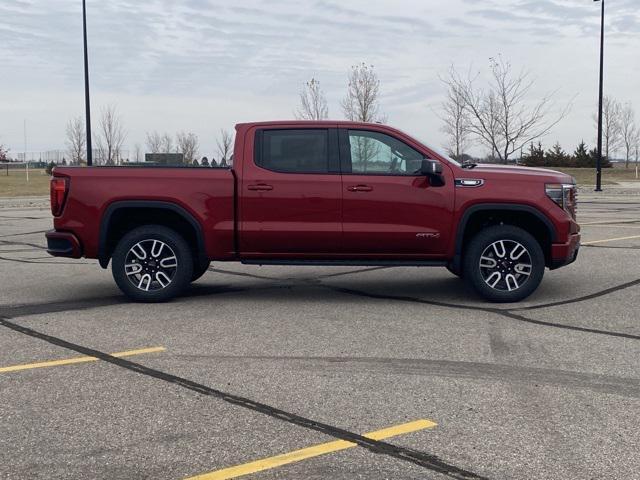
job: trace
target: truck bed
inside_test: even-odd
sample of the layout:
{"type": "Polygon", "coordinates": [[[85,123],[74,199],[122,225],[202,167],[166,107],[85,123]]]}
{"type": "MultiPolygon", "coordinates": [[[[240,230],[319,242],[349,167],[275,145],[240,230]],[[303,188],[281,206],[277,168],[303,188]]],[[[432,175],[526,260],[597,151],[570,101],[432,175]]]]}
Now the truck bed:
{"type": "Polygon", "coordinates": [[[69,191],[63,216],[54,220],[55,229],[60,231],[71,230],[84,240],[83,251],[87,258],[98,258],[98,247],[100,243],[100,225],[108,218],[108,208],[124,203],[133,204],[138,200],[164,202],[176,205],[190,214],[202,227],[204,247],[209,258],[233,258],[235,254],[234,247],[234,231],[235,227],[234,210],[235,174],[228,168],[166,167],[119,167],[57,167],[54,175],[69,178],[69,191]],[[95,219],[104,219],[100,223],[95,219]]]}

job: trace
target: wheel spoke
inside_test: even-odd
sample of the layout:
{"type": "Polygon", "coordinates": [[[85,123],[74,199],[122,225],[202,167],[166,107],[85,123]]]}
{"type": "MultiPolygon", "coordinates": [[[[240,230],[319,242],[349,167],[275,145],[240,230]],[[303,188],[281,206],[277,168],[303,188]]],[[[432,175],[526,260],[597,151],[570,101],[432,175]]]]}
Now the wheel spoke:
{"type": "Polygon", "coordinates": [[[159,265],[164,268],[172,268],[177,267],[177,260],[176,256],[169,256],[171,257],[166,257],[161,260],[160,259],[159,265]]]}
{"type": "Polygon", "coordinates": [[[138,284],[138,288],[145,291],[149,291],[151,284],[152,279],[150,274],[143,274],[138,284]]]}
{"type": "Polygon", "coordinates": [[[497,261],[493,258],[485,256],[482,256],[480,260],[480,267],[483,268],[495,268],[497,265],[497,261]]]}
{"type": "Polygon", "coordinates": [[[131,263],[125,265],[125,274],[129,276],[134,275],[141,272],[143,269],[142,265],[137,263],[131,263]]]}
{"type": "Polygon", "coordinates": [[[143,246],[142,247],[141,243],[138,243],[132,247],[130,251],[132,253],[139,259],[144,261],[147,257],[147,253],[143,246]]]}
{"type": "Polygon", "coordinates": [[[526,248],[522,245],[518,243],[517,243],[513,249],[511,250],[510,257],[512,260],[516,260],[520,259],[523,255],[527,253],[527,252],[526,248]]]}
{"type": "Polygon", "coordinates": [[[152,244],[151,250],[151,254],[153,258],[158,258],[160,255],[165,245],[164,243],[156,240],[154,240],[152,244]]]}
{"type": "Polygon", "coordinates": [[[519,288],[519,285],[517,281],[515,276],[513,274],[509,274],[505,276],[505,282],[508,290],[510,291],[515,290],[519,288]]]}
{"type": "Polygon", "coordinates": [[[161,271],[156,273],[156,279],[163,289],[164,288],[171,282],[171,279],[163,272],[161,271]]]}
{"type": "Polygon", "coordinates": [[[495,287],[502,278],[502,274],[500,272],[494,271],[485,281],[490,287],[495,288],[495,287]]]}
{"type": "Polygon", "coordinates": [[[504,241],[498,241],[493,244],[493,248],[495,253],[498,258],[504,258],[506,255],[506,249],[504,243],[504,241]]]}
{"type": "Polygon", "coordinates": [[[519,274],[529,277],[532,271],[532,265],[528,264],[520,263],[514,266],[514,271],[519,274]]]}

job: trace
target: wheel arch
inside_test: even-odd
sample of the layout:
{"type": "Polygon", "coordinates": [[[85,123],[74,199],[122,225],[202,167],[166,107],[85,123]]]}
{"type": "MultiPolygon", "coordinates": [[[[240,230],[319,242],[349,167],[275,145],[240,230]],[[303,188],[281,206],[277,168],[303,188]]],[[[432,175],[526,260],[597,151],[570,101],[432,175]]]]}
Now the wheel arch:
{"type": "Polygon", "coordinates": [[[532,206],[523,204],[511,204],[491,203],[473,205],[466,209],[460,220],[455,237],[455,249],[452,267],[456,272],[461,270],[465,245],[472,236],[485,226],[503,223],[520,227],[532,234],[541,245],[548,265],[551,260],[551,245],[556,239],[556,230],[552,222],[543,212],[532,206]]]}
{"type": "Polygon", "coordinates": [[[107,268],[116,244],[126,232],[138,226],[149,224],[157,224],[166,226],[175,230],[184,236],[192,251],[194,259],[200,262],[208,261],[206,253],[204,235],[202,227],[196,218],[184,208],[172,202],[145,200],[124,200],[111,203],[105,210],[100,222],[98,253],[99,264],[103,268],[107,268]]]}

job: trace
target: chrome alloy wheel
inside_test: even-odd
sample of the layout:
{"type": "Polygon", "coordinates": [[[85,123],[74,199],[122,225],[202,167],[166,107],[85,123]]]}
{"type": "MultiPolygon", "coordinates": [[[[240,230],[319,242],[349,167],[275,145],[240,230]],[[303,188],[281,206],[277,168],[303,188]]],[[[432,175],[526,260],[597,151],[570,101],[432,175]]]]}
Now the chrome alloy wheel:
{"type": "Polygon", "coordinates": [[[162,241],[153,239],[139,241],[128,251],[125,261],[125,272],[129,281],[137,288],[144,291],[157,291],[166,288],[174,279],[177,269],[178,264],[177,257],[172,248],[162,241]]]}
{"type": "Polygon", "coordinates": [[[479,264],[482,277],[485,283],[493,289],[501,291],[513,291],[522,287],[528,280],[532,272],[532,260],[529,252],[523,245],[516,241],[512,240],[499,240],[488,246],[483,252],[480,258],[479,264]]]}

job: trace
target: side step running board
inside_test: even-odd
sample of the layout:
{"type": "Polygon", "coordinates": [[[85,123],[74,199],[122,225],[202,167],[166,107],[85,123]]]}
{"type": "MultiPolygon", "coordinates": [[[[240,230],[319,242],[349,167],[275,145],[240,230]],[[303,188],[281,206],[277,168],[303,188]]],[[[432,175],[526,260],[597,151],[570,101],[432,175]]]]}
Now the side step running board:
{"type": "Polygon", "coordinates": [[[345,267],[360,266],[377,266],[400,267],[431,267],[438,266],[443,267],[447,265],[447,261],[435,260],[427,260],[423,261],[413,260],[323,260],[298,260],[294,259],[290,260],[280,259],[245,259],[240,262],[246,265],[260,265],[291,266],[341,266],[345,267]]]}

